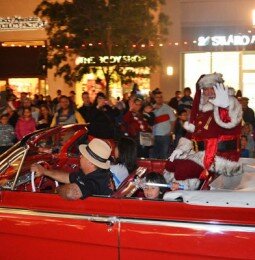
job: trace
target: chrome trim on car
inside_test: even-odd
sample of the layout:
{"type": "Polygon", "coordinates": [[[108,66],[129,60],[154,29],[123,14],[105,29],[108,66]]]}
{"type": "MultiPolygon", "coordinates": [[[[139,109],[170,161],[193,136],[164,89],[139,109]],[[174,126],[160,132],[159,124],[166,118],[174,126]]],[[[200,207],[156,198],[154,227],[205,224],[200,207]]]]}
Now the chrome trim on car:
{"type": "Polygon", "coordinates": [[[115,225],[113,224],[118,223],[118,230],[120,227],[121,223],[133,224],[142,225],[148,225],[180,228],[184,228],[212,232],[210,233],[233,232],[255,232],[255,226],[240,225],[234,224],[232,225],[228,224],[224,224],[216,222],[195,222],[191,223],[183,221],[159,220],[137,219],[117,217],[115,216],[107,217],[109,216],[87,215],[75,214],[61,213],[34,211],[22,209],[15,209],[0,207],[0,214],[12,214],[30,216],[34,216],[47,217],[67,219],[86,220],[92,222],[105,223],[110,226],[115,225]]]}
{"type": "Polygon", "coordinates": [[[12,190],[14,190],[15,187],[20,173],[21,169],[27,153],[29,149],[29,147],[30,146],[26,145],[23,156],[22,158],[17,172],[12,186],[11,189],[12,190]]]}

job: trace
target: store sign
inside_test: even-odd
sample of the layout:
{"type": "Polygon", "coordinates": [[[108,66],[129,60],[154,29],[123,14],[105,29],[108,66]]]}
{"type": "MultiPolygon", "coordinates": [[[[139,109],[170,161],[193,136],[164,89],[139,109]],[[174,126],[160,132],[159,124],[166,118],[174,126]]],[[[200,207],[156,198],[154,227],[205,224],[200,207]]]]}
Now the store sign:
{"type": "Polygon", "coordinates": [[[78,57],[75,62],[76,64],[77,65],[83,63],[81,64],[86,64],[90,65],[97,64],[103,65],[112,64],[127,63],[125,64],[135,63],[139,63],[144,61],[147,59],[146,56],[134,55],[132,56],[102,56],[94,57],[96,56],[86,57],[78,57]]]}
{"type": "Polygon", "coordinates": [[[15,16],[16,17],[10,17],[4,18],[0,17],[0,31],[14,31],[31,30],[42,29],[44,28],[46,23],[42,21],[39,17],[23,17],[23,18],[15,16]]]}
{"type": "Polygon", "coordinates": [[[255,35],[231,35],[227,36],[209,36],[203,37],[205,36],[200,36],[198,39],[198,46],[245,46],[255,44],[255,35]]]}

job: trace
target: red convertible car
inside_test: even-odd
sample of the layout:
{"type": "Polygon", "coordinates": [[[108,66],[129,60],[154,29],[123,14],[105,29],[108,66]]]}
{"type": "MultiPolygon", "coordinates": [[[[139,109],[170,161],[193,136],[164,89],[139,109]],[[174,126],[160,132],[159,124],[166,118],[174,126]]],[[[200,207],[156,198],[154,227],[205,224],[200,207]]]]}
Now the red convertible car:
{"type": "Polygon", "coordinates": [[[128,177],[116,192],[111,196],[93,196],[84,200],[70,201],[63,200],[55,191],[56,183],[46,177],[34,179],[29,169],[31,164],[39,161],[48,167],[64,169],[68,171],[75,171],[78,166],[78,145],[87,142],[87,128],[83,125],[70,125],[33,133],[22,140],[0,157],[0,259],[140,259],[201,259],[209,259],[213,258],[226,259],[255,259],[255,192],[221,191],[210,191],[206,190],[169,192],[165,195],[164,200],[148,200],[141,197],[136,197],[137,189],[133,184],[135,179],[152,170],[162,172],[166,161],[143,159],[138,161],[140,167],[128,177]]]}

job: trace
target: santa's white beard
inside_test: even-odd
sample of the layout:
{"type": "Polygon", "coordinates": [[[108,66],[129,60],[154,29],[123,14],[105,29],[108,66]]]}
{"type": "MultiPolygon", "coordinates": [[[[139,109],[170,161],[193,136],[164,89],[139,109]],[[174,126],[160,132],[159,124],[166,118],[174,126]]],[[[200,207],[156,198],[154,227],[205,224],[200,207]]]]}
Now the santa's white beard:
{"type": "Polygon", "coordinates": [[[214,106],[210,101],[209,103],[209,97],[202,94],[200,99],[199,110],[203,112],[205,112],[213,110],[214,106]]]}

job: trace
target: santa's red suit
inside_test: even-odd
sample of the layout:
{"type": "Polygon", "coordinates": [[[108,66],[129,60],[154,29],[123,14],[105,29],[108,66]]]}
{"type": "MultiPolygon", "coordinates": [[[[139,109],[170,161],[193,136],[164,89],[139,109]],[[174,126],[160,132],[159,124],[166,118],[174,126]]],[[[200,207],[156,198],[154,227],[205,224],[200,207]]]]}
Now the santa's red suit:
{"type": "Polygon", "coordinates": [[[233,90],[227,89],[222,85],[223,81],[221,74],[208,74],[198,81],[198,87],[193,105],[190,122],[185,124],[186,128],[189,132],[186,138],[181,138],[176,149],[170,157],[170,159],[166,164],[166,171],[173,173],[168,181],[181,181],[189,179],[196,179],[203,178],[208,171],[226,175],[233,175],[242,173],[242,168],[238,161],[240,154],[239,142],[241,130],[242,108],[238,101],[234,96],[233,90]],[[201,94],[201,89],[214,86],[217,92],[215,99],[217,99],[217,95],[222,94],[221,98],[223,102],[223,106],[227,103],[227,107],[217,107],[218,103],[214,104],[210,99],[201,94]],[[216,88],[221,88],[220,92],[216,88]]]}

